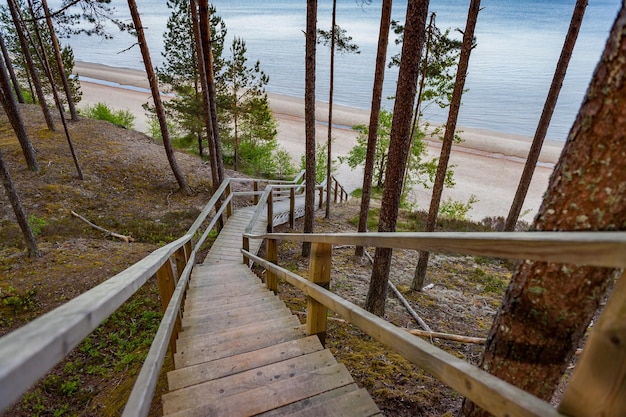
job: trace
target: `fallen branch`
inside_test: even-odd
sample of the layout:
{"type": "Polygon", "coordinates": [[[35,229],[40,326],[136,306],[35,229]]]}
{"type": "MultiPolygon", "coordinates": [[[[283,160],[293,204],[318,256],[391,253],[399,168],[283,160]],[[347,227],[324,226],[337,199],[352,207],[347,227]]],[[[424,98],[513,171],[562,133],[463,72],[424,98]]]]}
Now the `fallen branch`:
{"type": "MultiPolygon", "coordinates": [[[[410,305],[406,299],[399,291],[393,283],[389,279],[388,282],[389,286],[396,296],[401,302],[405,307],[409,313],[423,329],[427,332],[433,333],[429,326],[427,324],[415,311],[410,305]]],[[[365,249],[364,253],[373,265],[374,262],[373,259],[365,249]]]]}
{"type": "Polygon", "coordinates": [[[416,328],[411,330],[406,330],[411,334],[422,337],[431,338],[444,339],[463,343],[478,344],[484,344],[487,340],[484,338],[472,337],[450,334],[437,332],[417,330],[416,328]]]}
{"type": "Polygon", "coordinates": [[[134,242],[134,240],[131,236],[127,236],[112,232],[97,225],[91,222],[82,216],[78,214],[73,211],[71,211],[72,216],[76,217],[83,221],[92,227],[107,234],[107,236],[111,236],[118,239],[125,241],[127,243],[134,242]]]}
{"type": "MultiPolygon", "coordinates": [[[[335,321],[343,324],[347,323],[347,321],[343,319],[334,317],[327,317],[327,320],[335,321]]],[[[305,312],[292,310],[292,313],[295,314],[306,316],[308,314],[305,312]]]]}

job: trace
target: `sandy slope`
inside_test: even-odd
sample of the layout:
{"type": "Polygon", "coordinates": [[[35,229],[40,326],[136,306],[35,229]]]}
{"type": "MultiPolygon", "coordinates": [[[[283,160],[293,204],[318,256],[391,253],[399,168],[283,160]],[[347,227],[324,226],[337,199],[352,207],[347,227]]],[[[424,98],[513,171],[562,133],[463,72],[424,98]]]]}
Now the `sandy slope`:
{"type": "MultiPolygon", "coordinates": [[[[444,198],[467,201],[472,194],[479,200],[469,214],[474,220],[489,216],[506,216],[523,169],[523,162],[530,144],[530,138],[476,129],[461,128],[464,144],[454,147],[451,162],[455,167],[456,188],[444,191],[444,198]]],[[[83,99],[79,107],[105,102],[114,109],[126,109],[137,115],[136,130],[147,131],[146,117],[142,105],[150,100],[146,77],[142,71],[115,68],[97,64],[77,62],[75,68],[76,73],[91,80],[105,80],[107,83],[81,81],[83,99]]],[[[303,100],[299,98],[270,94],[270,103],[279,125],[278,141],[292,156],[297,164],[304,150],[304,111],[303,100]]],[[[549,177],[560,154],[562,143],[548,142],[544,146],[539,165],[536,170],[523,210],[528,212],[523,219],[530,220],[540,205],[542,196],[547,187],[549,177]]],[[[345,156],[356,142],[356,134],[348,126],[368,123],[369,111],[339,106],[334,106],[333,117],[336,126],[333,130],[333,154],[345,156]]],[[[336,176],[348,190],[362,187],[362,170],[351,170],[346,166],[340,166],[336,176]]],[[[327,136],[327,104],[318,102],[317,117],[319,123],[316,132],[319,141],[324,141],[327,136]]],[[[413,198],[420,208],[427,209],[430,195],[428,190],[419,189],[414,191],[413,198]]],[[[432,156],[438,155],[439,143],[433,140],[429,145],[429,151],[432,156]]]]}

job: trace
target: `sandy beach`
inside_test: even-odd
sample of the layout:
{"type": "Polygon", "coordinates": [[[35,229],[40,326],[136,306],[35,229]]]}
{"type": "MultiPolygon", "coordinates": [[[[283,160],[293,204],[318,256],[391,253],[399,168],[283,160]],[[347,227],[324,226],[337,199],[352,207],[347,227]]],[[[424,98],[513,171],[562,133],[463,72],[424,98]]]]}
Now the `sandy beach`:
{"type": "MultiPolygon", "coordinates": [[[[443,200],[449,198],[465,202],[474,194],[478,200],[469,214],[472,219],[479,220],[488,216],[506,216],[514,195],[532,139],[522,136],[460,127],[463,144],[454,145],[450,162],[454,167],[455,188],[444,190],[443,200]]],[[[136,116],[135,129],[147,133],[148,125],[142,105],[151,99],[145,73],[137,70],[114,68],[99,64],[76,62],[74,72],[81,77],[82,100],[77,107],[82,108],[104,101],[113,109],[128,110],[136,116]]],[[[304,104],[301,98],[269,94],[271,108],[278,122],[278,141],[290,154],[298,165],[304,150],[304,104]]],[[[546,141],[523,208],[524,220],[531,221],[539,207],[549,179],[563,146],[560,142],[546,141]]],[[[349,128],[356,124],[368,124],[369,111],[334,105],[333,110],[333,152],[335,156],[346,155],[356,143],[356,132],[349,128]]],[[[336,175],[340,182],[350,191],[362,187],[362,169],[353,170],[341,164],[336,175]]],[[[318,124],[316,131],[317,140],[326,142],[328,104],[319,102],[316,107],[318,124]]],[[[412,198],[420,208],[427,210],[431,191],[415,188],[412,198]]],[[[428,140],[429,155],[437,157],[441,144],[436,140],[428,140]]]]}

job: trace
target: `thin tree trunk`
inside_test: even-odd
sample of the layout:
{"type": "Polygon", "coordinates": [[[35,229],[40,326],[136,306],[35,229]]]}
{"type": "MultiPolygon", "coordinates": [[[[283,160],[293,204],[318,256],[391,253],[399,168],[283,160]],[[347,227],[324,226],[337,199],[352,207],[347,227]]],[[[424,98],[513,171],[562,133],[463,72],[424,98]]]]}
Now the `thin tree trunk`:
{"type": "Polygon", "coordinates": [[[60,46],[54,28],[49,9],[47,4],[47,0],[40,0],[43,7],[49,32],[56,58],[59,75],[61,79],[66,97],[67,102],[72,120],[78,120],[78,115],[75,106],[74,101],[65,70],[60,46]]]}
{"type": "MultiPolygon", "coordinates": [[[[304,233],[312,233],[314,224],[316,173],[315,150],[315,105],[316,51],[317,29],[316,25],[317,19],[317,0],[307,0],[306,46],[305,57],[305,156],[306,162],[305,185],[305,198],[304,233]]],[[[302,248],[302,256],[308,256],[310,252],[310,243],[304,242],[302,248]]]]}
{"type": "Polygon", "coordinates": [[[551,120],[567,70],[570,59],[574,49],[585,11],[588,1],[586,0],[577,0],[563,47],[543,109],[518,187],[504,226],[504,231],[513,231],[516,225],[534,173],[540,154],[551,120]]]}
{"type": "Polygon", "coordinates": [[[336,0],[333,0],[331,36],[330,59],[330,77],[329,98],[328,121],[327,150],[326,184],[327,188],[326,193],[325,218],[330,218],[331,182],[332,154],[332,142],[333,102],[334,80],[335,47],[336,25],[336,0]]]}
{"type": "MultiPolygon", "coordinates": [[[[213,190],[214,192],[220,186],[216,152],[214,142],[213,127],[209,102],[210,100],[207,77],[205,63],[204,54],[202,46],[202,38],[196,0],[190,0],[190,4],[193,22],[193,27],[196,53],[198,64],[198,69],[201,87],[203,103],[203,110],[207,135],[207,144],[209,151],[209,156],[211,171],[213,190]]],[[[208,13],[208,4],[207,9],[206,13],[208,13]]]]}
{"type": "Polygon", "coordinates": [[[10,122],[17,137],[27,164],[30,170],[36,172],[40,170],[37,160],[35,150],[30,140],[23,121],[19,107],[12,89],[7,70],[5,64],[4,59],[0,56],[0,100],[10,122]]]}
{"type": "Polygon", "coordinates": [[[137,8],[135,0],[128,0],[129,8],[138,37],[138,41],[149,82],[161,131],[164,146],[168,161],[182,193],[185,195],[191,195],[192,191],[185,178],[176,161],[167,124],[165,110],[160,95],[158,83],[152,63],[140,17],[137,8]]]}
{"type": "MultiPolygon", "coordinates": [[[[411,143],[410,132],[413,107],[417,86],[422,49],[425,38],[425,25],[428,11],[429,1],[417,0],[408,0],[402,56],[399,70],[390,142],[378,231],[383,232],[391,232],[395,231],[401,196],[404,173],[406,166],[406,160],[405,156],[411,143]]],[[[390,248],[376,248],[369,290],[365,304],[365,308],[369,311],[380,316],[384,314],[392,252],[390,248]]]]}
{"type": "Polygon", "coordinates": [[[38,248],[36,240],[28,221],[20,200],[13,183],[1,152],[0,153],[0,174],[5,189],[19,225],[21,229],[31,256],[41,257],[42,255],[38,248]]]}
{"type": "MultiPolygon", "coordinates": [[[[480,0],[471,0],[469,8],[466,26],[463,37],[462,47],[457,70],[455,84],[451,101],[442,147],[435,178],[425,232],[434,232],[445,182],[446,175],[457,123],[471,52],[473,47],[474,33],[480,7],[480,0]]],[[[421,251],[419,257],[411,287],[415,290],[421,291],[423,287],[429,258],[429,252],[421,251]]]]}
{"type": "Polygon", "coordinates": [[[13,90],[17,99],[18,103],[25,103],[21,88],[18,81],[14,71],[13,67],[4,39],[0,33],[0,46],[5,63],[13,86],[13,90]]]}
{"type": "MultiPolygon", "coordinates": [[[[83,180],[84,176],[74,147],[68,127],[63,106],[58,94],[53,73],[50,66],[47,55],[45,52],[45,47],[42,36],[39,30],[39,26],[35,24],[34,28],[40,50],[38,54],[41,62],[50,84],[54,100],[60,116],[70,151],[77,173],[79,179],[83,180]]],[[[29,1],[30,13],[34,21],[34,12],[32,8],[32,2],[29,1]]]]}
{"type": "MultiPolygon", "coordinates": [[[[615,270],[540,262],[526,262],[521,265],[514,275],[490,331],[480,367],[540,398],[550,400],[590,322],[615,278],[615,270]]],[[[618,75],[626,73],[626,35],[626,5],[622,1],[622,7],[569,135],[560,159],[551,177],[547,192],[533,226],[534,231],[601,231],[626,229],[626,171],[623,165],[624,133],[626,129],[626,81],[618,75]]],[[[488,416],[474,404],[466,400],[463,407],[463,416],[488,416]]]]}
{"type": "MultiPolygon", "coordinates": [[[[366,152],[366,158],[362,189],[361,203],[358,227],[358,232],[367,232],[367,228],[370,204],[376,148],[378,133],[378,127],[382,96],[388,42],[391,22],[392,0],[383,0],[382,6],[375,71],[368,135],[368,140],[366,152]]],[[[357,246],[355,250],[355,256],[363,256],[365,249],[361,246],[357,246]]]]}
{"type": "MultiPolygon", "coordinates": [[[[32,85],[35,89],[36,97],[42,110],[48,129],[52,131],[56,131],[51,112],[46,102],[40,78],[39,77],[30,50],[26,35],[26,30],[22,24],[23,20],[18,5],[15,4],[15,0],[8,0],[7,2],[20,44],[30,78],[32,81],[32,85]]],[[[33,41],[33,46],[35,46],[33,41]]]]}
{"type": "Polygon", "coordinates": [[[213,54],[211,44],[211,32],[209,14],[209,7],[208,0],[200,0],[199,5],[201,38],[203,43],[202,48],[204,56],[205,67],[209,97],[210,114],[212,121],[213,140],[214,144],[217,165],[218,181],[218,185],[225,179],[220,136],[219,131],[217,108],[216,102],[217,98],[213,66],[213,54]]]}

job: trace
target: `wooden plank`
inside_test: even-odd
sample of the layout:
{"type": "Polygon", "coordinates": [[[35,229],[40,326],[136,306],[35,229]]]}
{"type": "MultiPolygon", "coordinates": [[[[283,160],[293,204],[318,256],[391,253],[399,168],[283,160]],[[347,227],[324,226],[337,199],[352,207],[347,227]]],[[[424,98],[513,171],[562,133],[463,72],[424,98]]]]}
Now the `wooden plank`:
{"type": "Polygon", "coordinates": [[[198,341],[209,344],[211,340],[230,340],[230,338],[240,338],[251,332],[267,332],[278,329],[291,328],[300,328],[301,324],[297,317],[290,315],[271,320],[264,321],[263,323],[254,323],[247,325],[215,332],[204,333],[200,332],[194,334],[183,332],[179,333],[179,337],[177,341],[178,349],[184,348],[184,343],[190,343],[191,340],[198,341]]]}
{"type": "Polygon", "coordinates": [[[279,381],[267,386],[261,387],[239,394],[228,397],[227,401],[215,401],[170,415],[174,417],[237,416],[246,415],[254,415],[295,402],[311,396],[349,384],[353,382],[351,377],[343,364],[333,366],[320,369],[292,378],[279,381]]]}
{"type": "Polygon", "coordinates": [[[228,296],[240,294],[246,294],[255,293],[260,295],[271,294],[259,280],[259,284],[248,285],[241,287],[236,286],[233,288],[226,286],[221,287],[223,288],[208,288],[204,290],[199,288],[196,288],[189,292],[187,296],[187,300],[196,301],[200,301],[204,300],[207,301],[224,296],[228,296]]]}
{"type": "Polygon", "coordinates": [[[365,388],[360,390],[348,393],[329,400],[325,403],[310,407],[305,408],[291,414],[292,417],[331,417],[340,416],[363,417],[370,417],[380,413],[380,411],[365,388]]]}
{"type": "MultiPolygon", "coordinates": [[[[319,243],[314,243],[311,248],[309,267],[309,281],[327,289],[330,283],[330,276],[332,248],[331,244],[319,243]]],[[[328,308],[309,296],[307,299],[307,311],[306,322],[308,335],[317,335],[324,346],[325,340],[327,325],[327,318],[328,308]]]]}
{"type": "Polygon", "coordinates": [[[317,337],[311,336],[281,343],[251,352],[244,353],[221,359],[191,366],[168,372],[168,386],[170,390],[174,390],[197,384],[204,381],[220,378],[237,373],[318,351],[324,350],[317,337]]]}
{"type": "MultiPolygon", "coordinates": [[[[345,394],[356,391],[359,389],[356,384],[353,383],[307,398],[257,415],[257,417],[282,417],[289,416],[298,411],[324,403],[332,399],[345,394]]],[[[315,337],[318,341],[319,344],[319,340],[315,337]]]]}
{"type": "Polygon", "coordinates": [[[240,317],[244,317],[261,313],[267,313],[280,310],[286,308],[283,302],[277,299],[275,300],[267,300],[263,303],[231,309],[219,312],[211,312],[204,314],[184,316],[182,323],[185,328],[197,324],[202,324],[207,321],[219,321],[229,319],[235,319],[240,317]]]}
{"type": "Polygon", "coordinates": [[[304,337],[306,335],[298,328],[290,328],[286,329],[277,329],[270,332],[258,333],[253,333],[234,340],[225,341],[220,343],[214,343],[206,345],[197,343],[193,340],[187,341],[184,346],[185,349],[178,352],[174,356],[176,368],[179,368],[218,359],[267,347],[273,344],[277,344],[304,337]]]}
{"type": "Polygon", "coordinates": [[[171,414],[189,408],[193,408],[203,404],[246,392],[256,388],[272,384],[277,381],[287,380],[306,373],[335,365],[337,363],[329,350],[323,350],[311,353],[236,374],[173,391],[163,395],[163,408],[164,414],[171,414]]]}
{"type": "Polygon", "coordinates": [[[592,331],[566,390],[562,402],[557,409],[564,414],[579,417],[597,416],[616,417],[626,415],[626,272],[618,280],[602,313],[592,331]]]}
{"type": "Polygon", "coordinates": [[[195,317],[207,315],[218,312],[232,310],[245,307],[250,307],[258,304],[262,304],[268,302],[273,303],[276,301],[283,302],[277,296],[270,294],[261,296],[257,296],[255,293],[246,299],[241,300],[236,297],[227,298],[232,302],[216,305],[212,304],[208,306],[199,306],[185,313],[185,318],[195,317]]]}
{"type": "MultiPolygon", "coordinates": [[[[252,292],[254,293],[232,295],[228,295],[217,299],[212,299],[208,304],[204,299],[200,301],[203,306],[189,306],[194,307],[199,307],[202,309],[218,308],[218,309],[222,306],[259,298],[259,294],[252,292]]],[[[261,298],[272,296],[271,292],[267,292],[267,294],[263,294],[261,298]]],[[[194,310],[196,308],[189,309],[185,305],[185,311],[189,312],[194,310]]]]}
{"type": "Polygon", "coordinates": [[[218,322],[208,322],[188,327],[183,327],[184,333],[188,335],[191,334],[197,334],[211,332],[239,327],[245,325],[263,322],[265,320],[269,320],[278,318],[291,316],[291,312],[285,308],[277,311],[258,313],[260,314],[254,316],[240,317],[232,319],[228,319],[218,322]]]}
{"type": "MultiPolygon", "coordinates": [[[[498,233],[484,232],[385,232],[322,234],[275,233],[270,236],[275,239],[290,241],[329,243],[335,245],[351,245],[420,250],[434,252],[477,256],[555,262],[604,267],[626,268],[626,232],[604,232],[560,231],[558,232],[502,232],[498,233]]],[[[254,237],[270,237],[262,234],[254,237]]]]}

